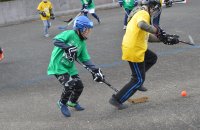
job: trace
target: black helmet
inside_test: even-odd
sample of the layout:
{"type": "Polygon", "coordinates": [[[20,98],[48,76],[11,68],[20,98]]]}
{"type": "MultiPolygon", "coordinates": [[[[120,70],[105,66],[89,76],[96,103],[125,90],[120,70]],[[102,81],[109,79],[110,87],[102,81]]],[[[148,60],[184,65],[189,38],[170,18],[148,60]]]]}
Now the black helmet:
{"type": "Polygon", "coordinates": [[[161,5],[160,0],[140,0],[140,2],[142,5],[146,5],[151,7],[155,7],[156,6],[161,7],[161,5]]]}

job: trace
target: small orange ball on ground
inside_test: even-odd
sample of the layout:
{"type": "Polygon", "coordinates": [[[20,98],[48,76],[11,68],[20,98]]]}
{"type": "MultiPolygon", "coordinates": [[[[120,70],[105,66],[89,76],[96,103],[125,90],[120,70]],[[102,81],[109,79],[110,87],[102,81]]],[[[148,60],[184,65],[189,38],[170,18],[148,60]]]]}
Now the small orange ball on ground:
{"type": "Polygon", "coordinates": [[[186,95],[187,97],[187,92],[185,90],[181,92],[181,96],[185,97],[186,95]]]}

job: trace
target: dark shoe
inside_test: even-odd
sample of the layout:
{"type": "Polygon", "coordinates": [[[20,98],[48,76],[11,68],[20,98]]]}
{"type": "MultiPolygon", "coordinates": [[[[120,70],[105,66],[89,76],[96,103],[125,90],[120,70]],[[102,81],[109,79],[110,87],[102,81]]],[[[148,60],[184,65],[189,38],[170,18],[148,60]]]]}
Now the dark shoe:
{"type": "Polygon", "coordinates": [[[86,108],[84,108],[77,103],[72,103],[70,100],[69,102],[68,100],[67,105],[74,108],[75,110],[80,111],[84,110],[86,108]]]}
{"type": "Polygon", "coordinates": [[[137,89],[140,91],[144,91],[143,92],[147,91],[147,87],[146,89],[143,85],[137,89]]]}
{"type": "Polygon", "coordinates": [[[99,18],[98,20],[98,24],[101,24],[101,20],[99,18]]]}
{"type": "Polygon", "coordinates": [[[68,108],[65,104],[61,103],[59,99],[57,102],[57,105],[60,109],[62,114],[66,117],[70,117],[71,115],[71,114],[68,108]]]}
{"type": "Polygon", "coordinates": [[[120,103],[112,96],[109,101],[110,104],[114,106],[119,110],[120,110],[128,108],[128,106],[124,104],[120,103]]]}

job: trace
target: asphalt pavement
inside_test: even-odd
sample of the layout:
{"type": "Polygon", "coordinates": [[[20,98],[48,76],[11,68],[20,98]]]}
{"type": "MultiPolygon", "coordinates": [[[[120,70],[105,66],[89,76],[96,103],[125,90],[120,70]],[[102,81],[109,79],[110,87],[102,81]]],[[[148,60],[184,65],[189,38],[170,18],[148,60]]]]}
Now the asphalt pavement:
{"type": "MultiPolygon", "coordinates": [[[[104,84],[99,84],[94,82],[90,73],[81,66],[77,64],[81,78],[85,87],[80,99],[79,103],[86,108],[84,111],[78,112],[72,109],[71,110],[72,117],[66,118],[62,115],[56,105],[62,91],[62,87],[54,76],[47,76],[46,72],[53,46],[52,39],[56,34],[61,33],[56,27],[66,25],[62,21],[76,15],[59,17],[52,22],[52,26],[50,30],[50,37],[46,38],[42,36],[43,23],[39,20],[26,22],[21,24],[4,27],[0,27],[0,45],[5,51],[5,59],[0,62],[0,129],[3,130],[123,130],[199,130],[200,128],[200,69],[200,54],[199,11],[200,0],[191,0],[186,4],[176,4],[169,8],[163,7],[161,19],[161,27],[168,33],[180,35],[180,39],[187,41],[192,39],[195,43],[195,46],[180,44],[172,46],[168,46],[161,43],[149,43],[149,48],[158,55],[158,62],[147,72],[144,86],[149,90],[146,92],[138,92],[130,98],[135,98],[145,96],[149,96],[149,101],[145,103],[135,104],[126,103],[129,107],[124,110],[117,110],[107,102],[114,91],[104,84]],[[186,90],[188,95],[185,98],[180,95],[182,90],[186,90]]],[[[90,18],[94,21],[95,26],[87,42],[88,47],[92,60],[97,66],[101,67],[107,79],[112,85],[118,89],[122,88],[130,79],[131,72],[128,63],[121,60],[121,42],[125,31],[123,29],[123,20],[124,14],[123,9],[118,8],[103,10],[98,10],[97,13],[103,22],[99,25],[95,19],[90,15],[90,18]]]]}

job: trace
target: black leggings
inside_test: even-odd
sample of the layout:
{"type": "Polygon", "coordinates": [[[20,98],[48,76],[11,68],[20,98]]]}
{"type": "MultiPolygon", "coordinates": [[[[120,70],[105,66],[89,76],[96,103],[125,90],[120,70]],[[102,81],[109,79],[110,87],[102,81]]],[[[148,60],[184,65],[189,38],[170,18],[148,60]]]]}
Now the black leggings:
{"type": "Polygon", "coordinates": [[[70,76],[67,72],[66,74],[56,75],[55,76],[64,87],[64,88],[61,95],[61,102],[64,104],[66,104],[69,100],[74,103],[76,103],[82,92],[84,87],[82,82],[79,77],[79,75],[70,76]]]}
{"type": "Polygon", "coordinates": [[[153,52],[151,50],[147,50],[145,54],[145,57],[144,62],[137,63],[135,62],[128,62],[132,72],[132,76],[130,81],[115,95],[114,96],[118,102],[122,103],[124,102],[136,92],[140,86],[144,83],[145,79],[145,72],[146,72],[156,63],[157,59],[157,55],[153,52]]]}

